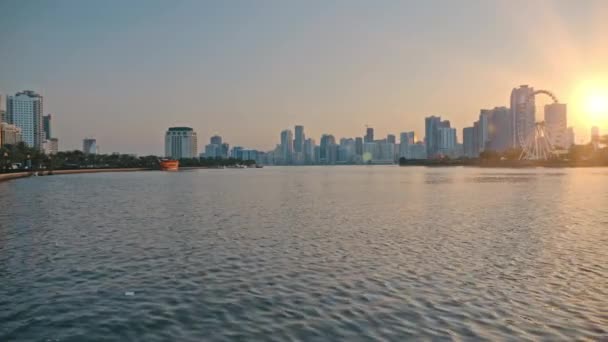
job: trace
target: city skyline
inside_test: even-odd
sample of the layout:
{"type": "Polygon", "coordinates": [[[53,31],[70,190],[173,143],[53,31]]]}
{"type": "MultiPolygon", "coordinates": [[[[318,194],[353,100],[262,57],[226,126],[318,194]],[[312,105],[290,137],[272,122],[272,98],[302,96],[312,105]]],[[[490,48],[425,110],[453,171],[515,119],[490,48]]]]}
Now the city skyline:
{"type": "Polygon", "coordinates": [[[357,136],[365,124],[374,127],[379,137],[404,130],[423,131],[423,118],[434,114],[449,119],[459,133],[477,117],[481,108],[509,107],[509,89],[525,84],[554,91],[568,107],[570,125],[575,127],[577,141],[588,140],[591,125],[608,130],[608,121],[602,112],[587,113],[586,96],[595,96],[600,107],[606,107],[602,98],[608,78],[608,49],[602,43],[608,31],[608,5],[601,1],[572,2],[472,1],[466,5],[434,1],[422,3],[385,2],[374,6],[354,2],[244,3],[240,7],[198,2],[146,2],[146,7],[135,1],[126,5],[117,1],[101,4],[66,1],[33,3],[10,1],[0,3],[0,10],[12,15],[0,23],[0,40],[9,44],[0,51],[0,93],[10,95],[31,88],[45,97],[45,114],[53,113],[54,134],[61,139],[61,149],[78,149],[84,136],[95,136],[107,150],[141,154],[163,154],[163,140],[158,138],[170,126],[191,126],[202,139],[221,132],[227,140],[262,150],[273,149],[275,132],[298,123],[307,127],[308,135],[317,139],[329,131],[337,137],[357,136]],[[159,40],[166,46],[158,50],[159,40]],[[560,54],[553,52],[560,45],[560,54]]]}

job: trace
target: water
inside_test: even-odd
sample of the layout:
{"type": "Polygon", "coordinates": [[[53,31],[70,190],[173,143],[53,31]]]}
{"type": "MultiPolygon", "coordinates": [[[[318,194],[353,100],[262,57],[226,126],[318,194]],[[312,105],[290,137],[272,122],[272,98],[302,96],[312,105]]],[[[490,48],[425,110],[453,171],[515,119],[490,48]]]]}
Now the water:
{"type": "Polygon", "coordinates": [[[318,167],[186,171],[177,173],[145,172],[34,177],[0,184],[0,341],[54,341],[349,340],[445,339],[450,340],[559,340],[608,339],[608,169],[541,169],[519,170],[467,168],[404,168],[384,166],[318,167]]]}

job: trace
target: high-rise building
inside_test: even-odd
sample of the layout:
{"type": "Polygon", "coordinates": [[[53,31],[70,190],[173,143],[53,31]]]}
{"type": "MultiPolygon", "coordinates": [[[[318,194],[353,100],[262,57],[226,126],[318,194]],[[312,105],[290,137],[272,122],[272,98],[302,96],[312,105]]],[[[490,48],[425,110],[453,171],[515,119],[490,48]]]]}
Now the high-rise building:
{"type": "Polygon", "coordinates": [[[191,127],[170,127],[165,134],[165,156],[173,159],[192,158],[196,158],[198,154],[197,134],[191,127]]]}
{"type": "Polygon", "coordinates": [[[387,142],[389,143],[396,144],[396,139],[395,135],[391,134],[388,134],[387,137],[387,142]]]}
{"type": "Polygon", "coordinates": [[[483,152],[486,148],[489,142],[490,134],[490,127],[491,119],[493,114],[493,110],[480,109],[477,133],[477,144],[478,144],[477,148],[479,153],[483,152]]]}
{"type": "Polygon", "coordinates": [[[43,97],[31,90],[25,90],[13,96],[9,96],[7,100],[7,115],[8,123],[13,124],[22,129],[22,140],[29,146],[41,150],[44,137],[42,120],[43,102],[43,97]]]}
{"type": "Polygon", "coordinates": [[[232,149],[230,156],[232,158],[239,159],[243,159],[243,155],[242,155],[244,148],[240,146],[234,146],[232,149]]]}
{"type": "Polygon", "coordinates": [[[518,88],[514,88],[511,93],[510,103],[512,124],[512,147],[519,148],[527,140],[530,135],[534,133],[536,121],[535,116],[535,104],[533,95],[535,89],[527,85],[523,85],[518,88]]]}
{"type": "Polygon", "coordinates": [[[425,143],[427,150],[427,157],[430,158],[440,153],[439,148],[439,128],[450,128],[451,126],[449,120],[442,121],[440,116],[432,116],[425,118],[425,143]]]}
{"type": "Polygon", "coordinates": [[[355,152],[357,156],[362,156],[363,152],[363,138],[359,137],[355,138],[355,152]]]}
{"type": "Polygon", "coordinates": [[[304,151],[304,141],[305,143],[304,127],[301,125],[296,125],[295,128],[294,148],[294,152],[299,153],[303,153],[304,151]]]}
{"type": "Polygon", "coordinates": [[[546,132],[551,143],[557,148],[566,149],[570,147],[568,140],[567,121],[567,105],[559,103],[545,104],[544,110],[545,124],[546,132]]]}
{"type": "Polygon", "coordinates": [[[304,147],[304,159],[306,164],[311,164],[315,163],[315,140],[310,138],[305,140],[304,147]]]}
{"type": "Polygon", "coordinates": [[[367,127],[366,130],[366,134],[364,138],[364,142],[368,143],[369,142],[373,142],[374,140],[374,129],[370,127],[367,127]]]}
{"type": "Polygon", "coordinates": [[[476,140],[475,138],[476,132],[474,127],[464,127],[463,130],[463,148],[464,156],[470,158],[474,158],[478,157],[478,152],[476,144],[476,140]]]}
{"type": "Polygon", "coordinates": [[[17,127],[16,125],[12,125],[5,122],[1,122],[0,125],[0,145],[2,146],[9,145],[13,145],[17,144],[22,141],[22,132],[21,128],[17,127]]]}
{"type": "Polygon", "coordinates": [[[97,154],[98,152],[97,144],[96,139],[90,138],[87,138],[83,139],[83,148],[82,150],[84,154],[97,154]]]}
{"type": "Polygon", "coordinates": [[[217,145],[222,145],[222,137],[218,135],[215,135],[210,138],[210,144],[217,145]]]}
{"type": "Polygon", "coordinates": [[[507,107],[495,107],[492,111],[488,126],[488,140],[485,147],[490,150],[502,152],[512,147],[512,137],[511,124],[512,126],[511,111],[507,107]]]}
{"type": "Polygon", "coordinates": [[[286,165],[291,164],[292,160],[293,150],[293,134],[291,130],[287,129],[282,131],[280,136],[281,156],[282,164],[286,165]]]}
{"type": "Polygon", "coordinates": [[[439,127],[436,132],[437,136],[437,152],[442,155],[452,156],[452,155],[457,143],[456,129],[448,127],[439,127]]]}
{"type": "Polygon", "coordinates": [[[327,134],[323,134],[320,141],[319,159],[319,163],[324,164],[335,164],[337,151],[337,148],[334,136],[327,134]]]}
{"type": "Polygon", "coordinates": [[[415,134],[414,132],[403,132],[401,133],[400,134],[399,155],[400,159],[401,158],[411,159],[410,147],[414,144],[415,134]]]}
{"type": "Polygon", "coordinates": [[[43,126],[44,136],[44,140],[48,140],[52,138],[51,131],[51,114],[49,114],[43,116],[43,126]]]}

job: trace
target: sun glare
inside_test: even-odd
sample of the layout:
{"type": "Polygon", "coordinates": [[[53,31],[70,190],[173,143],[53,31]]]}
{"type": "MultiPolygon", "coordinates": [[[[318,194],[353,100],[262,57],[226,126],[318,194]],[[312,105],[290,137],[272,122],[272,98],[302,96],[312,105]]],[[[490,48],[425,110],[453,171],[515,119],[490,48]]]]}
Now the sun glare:
{"type": "Polygon", "coordinates": [[[602,125],[608,122],[608,83],[594,81],[596,82],[587,82],[581,85],[577,93],[578,93],[577,97],[582,116],[581,118],[589,125],[602,125]]]}

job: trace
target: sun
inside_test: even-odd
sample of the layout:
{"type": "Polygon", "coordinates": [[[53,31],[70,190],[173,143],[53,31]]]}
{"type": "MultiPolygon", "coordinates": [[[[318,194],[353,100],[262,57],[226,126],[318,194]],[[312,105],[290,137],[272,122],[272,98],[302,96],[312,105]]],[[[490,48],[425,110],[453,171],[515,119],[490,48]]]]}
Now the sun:
{"type": "Polygon", "coordinates": [[[605,94],[600,91],[589,92],[584,101],[585,111],[591,115],[595,116],[600,115],[608,115],[608,94],[605,94]]]}
{"type": "Polygon", "coordinates": [[[596,80],[584,82],[577,88],[576,101],[580,119],[588,125],[604,125],[608,123],[608,82],[602,82],[596,80]]]}

